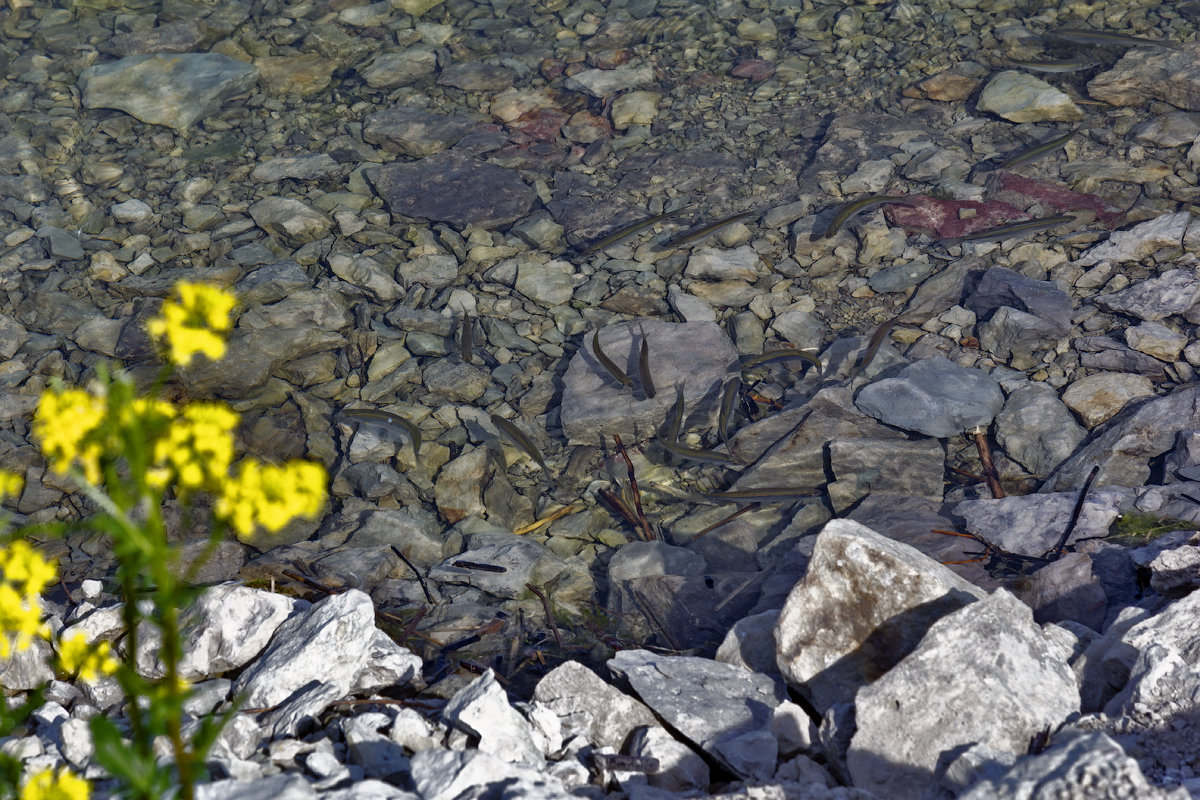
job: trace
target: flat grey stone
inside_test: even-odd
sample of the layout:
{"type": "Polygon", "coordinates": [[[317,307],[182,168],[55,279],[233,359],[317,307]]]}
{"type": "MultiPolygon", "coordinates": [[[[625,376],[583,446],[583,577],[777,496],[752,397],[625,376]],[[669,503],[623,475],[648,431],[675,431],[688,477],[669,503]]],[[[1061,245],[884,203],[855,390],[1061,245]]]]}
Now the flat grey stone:
{"type": "Polygon", "coordinates": [[[255,66],[218,53],[186,53],[174,55],[151,54],[130,56],[115,61],[87,67],[80,74],[83,105],[88,108],[117,108],[144,122],[163,125],[182,131],[201,119],[217,111],[228,99],[251,89],[257,80],[259,71],[255,66]]]}
{"type": "Polygon", "coordinates": [[[534,190],[514,171],[453,152],[445,152],[426,157],[412,163],[394,163],[378,168],[371,180],[393,214],[450,223],[461,227],[473,224],[488,229],[504,228],[527,214],[536,196],[534,190]]]}
{"type": "Polygon", "coordinates": [[[676,402],[677,391],[682,391],[685,404],[684,432],[695,426],[709,427],[716,413],[716,395],[738,357],[733,345],[718,325],[704,322],[672,323],[657,319],[641,319],[604,327],[599,334],[602,352],[628,375],[637,376],[637,358],[643,336],[647,342],[650,368],[657,396],[645,399],[643,391],[619,385],[597,360],[591,349],[592,333],[586,333],[563,378],[561,422],[569,444],[597,445],[598,438],[619,434],[627,445],[652,437],[658,432],[676,402]]]}
{"type": "Polygon", "coordinates": [[[771,711],[785,699],[783,689],[770,679],[735,666],[700,658],[659,656],[644,650],[621,650],[608,663],[609,669],[625,678],[643,701],[673,728],[706,753],[745,778],[764,780],[774,773],[778,742],[770,731],[771,711]]]}
{"type": "Polygon", "coordinates": [[[994,380],[979,370],[963,368],[942,357],[933,357],[916,362],[901,369],[895,376],[878,380],[863,388],[855,398],[855,405],[865,413],[887,424],[941,438],[956,436],[979,426],[987,427],[1004,404],[1003,392],[994,380]]]}
{"type": "Polygon", "coordinates": [[[452,146],[480,123],[476,119],[464,115],[439,113],[422,108],[396,107],[368,115],[364,122],[363,139],[390,152],[399,153],[419,159],[444,150],[452,146]]]}

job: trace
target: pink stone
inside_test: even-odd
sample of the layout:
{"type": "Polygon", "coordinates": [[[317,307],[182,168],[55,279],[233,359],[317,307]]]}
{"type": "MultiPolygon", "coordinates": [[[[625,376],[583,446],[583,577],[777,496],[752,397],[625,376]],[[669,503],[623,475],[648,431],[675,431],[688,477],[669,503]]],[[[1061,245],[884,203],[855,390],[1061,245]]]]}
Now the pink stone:
{"type": "Polygon", "coordinates": [[[746,78],[759,83],[769,78],[775,73],[776,67],[774,63],[766,60],[758,59],[743,59],[732,68],[731,75],[740,78],[746,78]]]}
{"type": "Polygon", "coordinates": [[[1014,221],[1027,218],[1028,214],[1007,203],[996,201],[983,202],[946,200],[925,196],[914,196],[908,204],[889,204],[884,206],[884,213],[890,224],[927,233],[939,239],[958,237],[993,228],[1014,221]],[[972,211],[973,215],[964,217],[963,213],[972,211]]]}
{"type": "Polygon", "coordinates": [[[1004,172],[999,175],[999,196],[1004,200],[1027,207],[1035,202],[1041,202],[1053,208],[1055,212],[1070,211],[1093,211],[1097,219],[1110,229],[1116,226],[1124,215],[1123,211],[1097,195],[1075,192],[1059,184],[1024,177],[1013,173],[1004,172]]]}

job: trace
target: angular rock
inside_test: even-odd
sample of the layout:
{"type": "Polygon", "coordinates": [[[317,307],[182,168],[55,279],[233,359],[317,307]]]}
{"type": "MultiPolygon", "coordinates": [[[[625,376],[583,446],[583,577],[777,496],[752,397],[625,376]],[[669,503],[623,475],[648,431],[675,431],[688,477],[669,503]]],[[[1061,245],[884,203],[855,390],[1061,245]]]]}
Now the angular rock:
{"type": "Polygon", "coordinates": [[[1118,106],[1144,106],[1152,99],[1162,100],[1179,109],[1200,110],[1200,93],[1196,90],[1199,77],[1196,70],[1196,43],[1188,43],[1176,49],[1158,48],[1130,48],[1113,68],[1096,76],[1089,81],[1087,88],[1089,97],[1118,106]]]}
{"type": "Polygon", "coordinates": [[[599,334],[602,352],[628,375],[638,375],[637,358],[643,338],[647,342],[650,368],[656,390],[655,398],[644,398],[644,392],[620,385],[597,360],[592,350],[592,334],[584,334],[584,344],[573,356],[564,375],[561,414],[562,427],[570,444],[595,444],[598,436],[622,435],[623,440],[630,443],[649,438],[657,432],[675,404],[678,391],[683,392],[685,415],[681,431],[710,425],[716,410],[714,397],[737,359],[736,349],[718,325],[704,322],[671,323],[655,319],[641,319],[604,327],[599,334]]]}
{"type": "Polygon", "coordinates": [[[1075,263],[1081,266],[1091,266],[1103,262],[1114,264],[1140,260],[1163,248],[1181,247],[1186,232],[1195,219],[1189,211],[1181,211],[1141,222],[1127,229],[1112,233],[1107,240],[1087,250],[1075,263]]]}
{"type": "Polygon", "coordinates": [[[1046,475],[1072,453],[1086,435],[1086,430],[1078,424],[1052,387],[1044,383],[1030,383],[1010,392],[1003,408],[995,420],[995,436],[1007,454],[1025,467],[1034,475],[1046,475]]]}
{"type": "Polygon", "coordinates": [[[1149,379],[1142,375],[1108,372],[1097,372],[1071,383],[1062,394],[1062,401],[1080,416],[1086,427],[1091,429],[1111,418],[1131,402],[1143,398],[1155,396],[1154,386],[1149,379]]]}
{"type": "Polygon", "coordinates": [[[778,486],[817,486],[827,481],[828,449],[831,442],[870,439],[879,447],[883,441],[904,441],[908,438],[902,433],[877,422],[857,409],[852,401],[853,393],[849,386],[823,388],[805,405],[799,408],[786,410],[740,430],[733,441],[735,452],[753,463],[731,488],[738,489],[778,486]]]}
{"type": "Polygon", "coordinates": [[[1003,306],[1008,306],[1033,315],[1049,325],[1061,335],[1069,332],[1072,303],[1070,296],[1051,281],[1036,281],[1010,269],[993,267],[984,274],[975,290],[967,299],[965,307],[975,312],[980,320],[986,319],[996,310],[1003,306]]]}
{"type": "Polygon", "coordinates": [[[977,102],[979,110],[994,113],[1010,121],[1019,123],[1049,121],[1075,121],[1082,118],[1082,112],[1069,97],[1057,88],[1030,74],[1013,70],[1005,70],[995,74],[984,87],[977,102]]]}
{"type": "MultiPolygon", "coordinates": [[[[966,530],[1009,552],[1039,557],[1056,545],[1073,517],[1079,494],[1077,490],[1051,494],[1047,493],[991,499],[967,500],[954,505],[953,513],[961,517],[966,530]]],[[[1073,527],[1070,541],[1089,537],[1106,535],[1110,526],[1130,501],[1129,492],[1114,488],[1099,491],[1093,486],[1087,496],[1073,527]]]]}
{"type": "Polygon", "coordinates": [[[534,190],[514,171],[453,152],[444,152],[410,163],[396,163],[383,166],[375,171],[372,181],[393,214],[450,223],[457,226],[476,225],[488,229],[504,228],[527,214],[536,196],[534,190]]]}
{"type": "Polygon", "coordinates": [[[228,99],[251,89],[258,77],[258,69],[247,63],[216,53],[186,53],[175,55],[146,54],[132,56],[88,67],[80,73],[83,105],[88,108],[117,108],[147,123],[164,125],[181,131],[218,110],[228,99]]]}
{"type": "Polygon", "coordinates": [[[446,115],[420,108],[396,107],[368,115],[364,121],[363,139],[393,153],[402,153],[410,157],[420,159],[451,147],[479,124],[476,119],[463,115],[446,115]]]}
{"type": "Polygon", "coordinates": [[[658,725],[657,719],[645,705],[608,684],[588,668],[574,661],[568,661],[555,668],[538,682],[533,695],[534,700],[546,706],[558,716],[561,722],[564,736],[581,735],[594,745],[620,751],[629,736],[637,727],[658,725]]]}
{"type": "Polygon", "coordinates": [[[521,765],[509,763],[476,749],[455,752],[438,748],[417,752],[412,756],[410,770],[411,780],[421,800],[457,800],[468,797],[488,797],[537,798],[541,800],[576,800],[574,795],[567,792],[559,780],[535,769],[521,765]]]}
{"type": "Polygon", "coordinates": [[[796,688],[822,713],[838,702],[849,702],[860,688],[883,676],[916,647],[933,622],[983,596],[984,592],[908,545],[896,542],[854,522],[836,519],[825,526],[817,538],[807,573],[789,595],[776,625],[777,665],[790,686],[796,688]]]}
{"type": "Polygon", "coordinates": [[[955,436],[976,427],[989,425],[1004,403],[1003,392],[994,380],[981,371],[960,367],[945,358],[935,357],[920,361],[903,368],[894,376],[875,381],[862,389],[855,398],[855,405],[864,412],[887,424],[941,438],[955,436]]]}
{"type": "Polygon", "coordinates": [[[1006,360],[1015,369],[1032,369],[1040,364],[1035,351],[1054,350],[1063,336],[1059,327],[1031,314],[1004,305],[978,327],[980,348],[998,358],[1006,360]]]}
{"type": "Polygon", "coordinates": [[[764,780],[775,772],[778,741],[770,731],[771,711],[784,700],[784,690],[768,678],[731,665],[694,657],[664,657],[642,650],[622,650],[608,662],[609,669],[627,680],[643,701],[668,724],[705,752],[741,776],[754,780],[764,780]]]}
{"type": "Polygon", "coordinates": [[[1153,278],[1137,282],[1118,292],[1095,296],[1092,301],[1103,308],[1150,321],[1157,321],[1173,314],[1182,314],[1194,306],[1200,299],[1200,278],[1193,269],[1171,269],[1153,278]]]}
{"type": "Polygon", "coordinates": [[[261,199],[250,207],[249,212],[257,225],[273,236],[278,238],[286,245],[294,247],[321,239],[329,230],[333,222],[324,215],[293,198],[275,196],[261,199]]]}
{"type": "Polygon", "coordinates": [[[479,738],[479,751],[490,754],[506,762],[538,767],[544,766],[544,741],[539,742],[535,728],[510,705],[504,691],[497,682],[493,671],[489,670],[454,695],[443,710],[443,717],[452,724],[479,738]]]}
{"type": "Polygon", "coordinates": [[[1064,741],[1055,741],[1052,747],[1039,754],[1021,759],[1001,777],[984,779],[960,796],[958,800],[1030,800],[1050,791],[1064,800],[1088,800],[1092,798],[1138,798],[1142,800],[1186,800],[1190,796],[1186,789],[1168,791],[1150,784],[1134,759],[1128,756],[1120,746],[1105,734],[1096,732],[1072,736],[1064,741]]]}
{"type": "Polygon", "coordinates": [[[1177,431],[1200,427],[1200,387],[1190,384],[1179,387],[1168,395],[1147,400],[1125,409],[1096,430],[1084,444],[1046,479],[1039,491],[1050,492],[1069,490],[1079,488],[1094,465],[1101,466],[1093,487],[1108,485],[1136,487],[1146,482],[1151,472],[1151,460],[1171,450],[1177,431]]]}
{"type": "Polygon", "coordinates": [[[937,771],[956,750],[979,743],[1008,754],[1025,754],[1032,736],[1046,727],[1054,728],[1079,709],[1079,695],[1074,676],[1066,662],[1069,653],[1049,639],[1033,621],[1029,608],[1003,589],[934,623],[918,647],[887,673],[858,692],[855,702],[856,731],[847,754],[847,765],[855,786],[898,800],[939,796],[937,771]]]}
{"type": "Polygon", "coordinates": [[[246,665],[263,651],[277,630],[296,609],[296,602],[285,596],[234,585],[221,585],[207,589],[184,615],[183,656],[179,666],[181,677],[191,682],[217,676],[246,665]]]}
{"type": "Polygon", "coordinates": [[[294,693],[311,685],[331,687],[343,695],[349,691],[365,664],[374,635],[374,605],[366,594],[355,590],[331,596],[292,618],[278,628],[266,652],[239,677],[234,692],[243,693],[248,707],[267,707],[283,702],[294,693]]]}

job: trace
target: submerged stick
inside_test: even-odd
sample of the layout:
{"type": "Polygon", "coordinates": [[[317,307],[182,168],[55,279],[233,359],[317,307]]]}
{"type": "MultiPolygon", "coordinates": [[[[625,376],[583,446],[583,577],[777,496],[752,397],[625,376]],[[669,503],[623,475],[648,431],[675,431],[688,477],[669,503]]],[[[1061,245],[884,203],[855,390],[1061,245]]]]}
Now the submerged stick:
{"type": "Polygon", "coordinates": [[[994,499],[1000,499],[1006,496],[1000,482],[999,476],[994,464],[986,437],[986,433],[982,427],[978,426],[970,432],[973,437],[979,453],[983,469],[990,490],[994,499]]]}

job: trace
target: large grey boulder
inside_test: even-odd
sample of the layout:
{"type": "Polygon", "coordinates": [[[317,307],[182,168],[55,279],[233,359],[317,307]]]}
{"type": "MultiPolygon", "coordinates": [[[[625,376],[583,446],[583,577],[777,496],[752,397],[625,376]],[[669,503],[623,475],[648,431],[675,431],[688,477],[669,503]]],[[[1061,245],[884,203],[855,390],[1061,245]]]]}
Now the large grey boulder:
{"type": "Polygon", "coordinates": [[[1067,662],[1071,653],[1034,623],[1031,610],[1003,589],[934,623],[918,647],[885,675],[859,692],[855,701],[856,730],[847,754],[847,767],[854,785],[895,800],[950,797],[938,773],[966,749],[979,744],[1004,754],[1025,754],[1032,736],[1048,727],[1055,728],[1080,708],[1076,679],[1067,662]]]}
{"type": "Polygon", "coordinates": [[[911,652],[936,620],[984,596],[985,592],[910,546],[888,538],[860,524],[847,520],[832,520],[819,533],[806,574],[789,595],[776,624],[777,664],[787,683],[800,691],[822,714],[835,703],[851,701],[859,689],[880,677],[911,652]]]}

